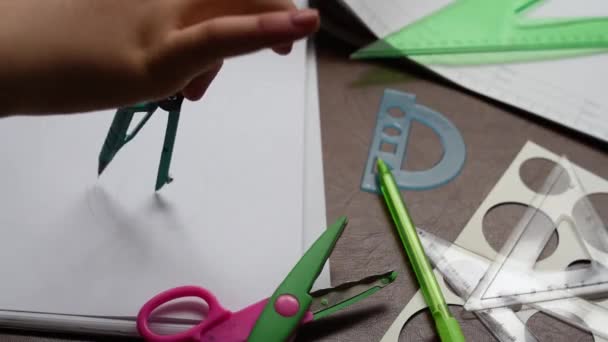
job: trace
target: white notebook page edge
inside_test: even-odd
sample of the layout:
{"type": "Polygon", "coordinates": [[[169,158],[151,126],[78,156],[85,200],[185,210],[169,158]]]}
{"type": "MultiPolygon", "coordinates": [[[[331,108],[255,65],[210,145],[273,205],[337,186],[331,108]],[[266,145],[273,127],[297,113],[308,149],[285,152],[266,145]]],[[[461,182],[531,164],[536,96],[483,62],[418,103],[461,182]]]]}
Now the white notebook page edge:
{"type": "MultiPolygon", "coordinates": [[[[315,49],[313,40],[308,40],[307,55],[307,106],[305,124],[305,134],[306,140],[304,158],[304,212],[303,223],[304,238],[303,253],[313,244],[331,222],[327,222],[326,210],[322,143],[318,86],[318,73],[315,49]]],[[[313,289],[327,288],[331,286],[330,269],[331,256],[317,279],[313,289]]],[[[334,220],[338,218],[330,218],[334,220]]]]}

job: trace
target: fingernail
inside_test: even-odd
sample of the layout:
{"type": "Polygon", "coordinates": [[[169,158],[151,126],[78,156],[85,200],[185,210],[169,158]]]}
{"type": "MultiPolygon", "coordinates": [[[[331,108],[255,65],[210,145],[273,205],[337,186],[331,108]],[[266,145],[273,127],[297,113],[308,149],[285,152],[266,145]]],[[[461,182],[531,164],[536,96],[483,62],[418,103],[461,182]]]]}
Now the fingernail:
{"type": "Polygon", "coordinates": [[[274,50],[277,53],[282,55],[286,55],[290,53],[292,50],[292,45],[290,44],[288,45],[284,45],[275,47],[274,50]]]}
{"type": "Polygon", "coordinates": [[[308,26],[313,25],[317,23],[319,18],[318,10],[309,9],[305,9],[293,13],[291,19],[293,24],[297,26],[308,26]]]}

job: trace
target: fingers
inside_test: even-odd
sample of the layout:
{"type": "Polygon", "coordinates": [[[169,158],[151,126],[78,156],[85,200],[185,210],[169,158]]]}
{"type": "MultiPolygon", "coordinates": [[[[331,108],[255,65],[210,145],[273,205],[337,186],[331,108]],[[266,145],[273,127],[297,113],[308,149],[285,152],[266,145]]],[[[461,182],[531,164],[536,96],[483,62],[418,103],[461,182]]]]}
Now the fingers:
{"type": "Polygon", "coordinates": [[[252,52],[266,48],[286,46],[317,31],[319,26],[319,16],[316,10],[302,10],[289,12],[279,12],[257,15],[222,17],[206,21],[179,32],[175,38],[172,55],[180,59],[180,62],[195,68],[207,65],[212,61],[221,60],[225,58],[252,52]]]}
{"type": "Polygon", "coordinates": [[[295,11],[297,9],[292,0],[228,0],[177,0],[182,2],[183,13],[182,22],[184,27],[213,18],[218,17],[246,15],[251,15],[271,12],[284,11],[295,11]]]}
{"type": "Polygon", "coordinates": [[[281,55],[285,55],[289,54],[292,50],[293,46],[293,44],[285,44],[277,46],[276,46],[272,48],[277,54],[281,55]]]}
{"type": "Polygon", "coordinates": [[[193,80],[183,89],[182,93],[185,98],[191,101],[197,101],[201,99],[206,92],[210,85],[217,75],[221,69],[223,64],[224,63],[220,62],[215,65],[208,71],[197,77],[193,80]]]}

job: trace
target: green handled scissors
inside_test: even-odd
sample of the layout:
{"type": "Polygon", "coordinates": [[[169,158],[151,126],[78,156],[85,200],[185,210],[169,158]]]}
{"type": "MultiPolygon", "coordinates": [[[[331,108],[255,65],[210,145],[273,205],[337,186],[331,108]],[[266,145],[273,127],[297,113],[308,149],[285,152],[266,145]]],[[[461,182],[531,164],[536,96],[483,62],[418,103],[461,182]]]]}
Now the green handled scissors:
{"type": "Polygon", "coordinates": [[[309,293],[335,245],[346,225],[346,218],[341,218],[324,232],[295,266],[270,298],[263,299],[237,312],[232,312],[222,307],[217,298],[207,289],[196,286],[182,286],[165,291],[150,299],[141,309],[137,317],[137,329],[141,336],[148,342],[209,342],[213,341],[232,342],[283,342],[293,336],[296,329],[301,325],[327,316],[372,295],[393,282],[396,278],[396,273],[392,272],[371,276],[359,281],[348,283],[332,288],[309,293]],[[208,310],[205,320],[186,331],[173,335],[160,335],[150,329],[149,320],[153,311],[168,302],[187,297],[197,297],[207,302],[208,310]]]}
{"type": "Polygon", "coordinates": [[[120,149],[135,137],[159,107],[169,113],[162,152],[157,176],[155,190],[158,191],[166,184],[170,183],[173,179],[169,176],[169,171],[182,104],[184,99],[182,95],[175,95],[161,101],[143,103],[118,109],[115,115],[99,156],[98,169],[98,175],[101,175],[120,149]],[[128,132],[131,123],[135,114],[142,112],[147,113],[135,127],[132,132],[128,132]]]}

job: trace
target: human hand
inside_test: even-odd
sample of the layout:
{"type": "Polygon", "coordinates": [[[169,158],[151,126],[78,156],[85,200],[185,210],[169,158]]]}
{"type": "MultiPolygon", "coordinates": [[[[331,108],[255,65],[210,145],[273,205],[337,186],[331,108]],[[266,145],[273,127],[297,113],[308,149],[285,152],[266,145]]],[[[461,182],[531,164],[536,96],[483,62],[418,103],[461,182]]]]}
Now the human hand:
{"type": "Polygon", "coordinates": [[[316,31],[319,25],[318,13],[311,10],[297,10],[289,0],[46,0],[0,1],[0,13],[5,13],[0,26],[0,85],[3,90],[0,94],[0,114],[20,114],[68,113],[117,107],[144,101],[163,98],[181,91],[188,99],[198,99],[218,72],[224,59],[270,47],[282,54],[289,52],[292,43],[316,31]]]}

